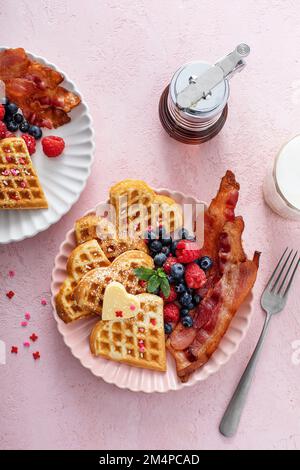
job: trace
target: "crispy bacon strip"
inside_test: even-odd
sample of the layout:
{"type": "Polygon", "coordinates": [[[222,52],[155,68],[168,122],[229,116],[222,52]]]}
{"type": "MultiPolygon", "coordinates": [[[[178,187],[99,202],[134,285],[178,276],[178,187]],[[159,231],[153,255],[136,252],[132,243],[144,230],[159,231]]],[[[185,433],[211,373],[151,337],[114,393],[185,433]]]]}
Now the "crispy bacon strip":
{"type": "MultiPolygon", "coordinates": [[[[182,381],[187,381],[190,373],[202,366],[209,358],[217,348],[233,317],[253,286],[256,278],[260,253],[255,253],[253,261],[247,260],[242,245],[242,233],[244,229],[244,223],[241,217],[232,218],[233,211],[237,200],[237,195],[233,192],[238,188],[230,186],[229,193],[235,197],[229,198],[231,202],[229,213],[224,207],[224,201],[228,201],[228,197],[224,196],[224,185],[226,181],[226,175],[222,181],[220,191],[212,203],[212,210],[209,214],[209,218],[212,222],[211,227],[215,230],[214,234],[206,230],[207,237],[204,244],[210,254],[215,253],[215,261],[218,265],[219,279],[215,276],[211,278],[204,298],[197,309],[192,312],[194,323],[193,327],[189,329],[184,328],[181,323],[177,325],[167,342],[167,347],[175,358],[178,375],[182,381]],[[216,219],[217,215],[217,207],[221,212],[221,217],[224,222],[222,228],[216,219]],[[230,212],[230,220],[226,220],[230,212]],[[215,239],[215,248],[212,244],[215,239]]],[[[231,181],[235,181],[234,177],[230,176],[231,181]]]]}
{"type": "Polygon", "coordinates": [[[22,110],[26,118],[31,124],[35,124],[43,127],[55,128],[70,121],[68,114],[72,109],[80,103],[80,97],[59,85],[63,80],[63,75],[51,68],[40,63],[29,60],[24,50],[20,49],[8,49],[0,53],[0,79],[4,81],[6,88],[6,95],[9,100],[17,104],[22,110]]]}

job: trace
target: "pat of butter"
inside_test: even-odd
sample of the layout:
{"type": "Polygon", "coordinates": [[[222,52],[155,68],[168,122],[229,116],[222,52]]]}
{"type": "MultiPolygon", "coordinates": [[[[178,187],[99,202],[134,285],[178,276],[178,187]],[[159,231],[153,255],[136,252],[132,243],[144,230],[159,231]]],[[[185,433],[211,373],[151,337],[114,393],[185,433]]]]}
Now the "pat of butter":
{"type": "Polygon", "coordinates": [[[140,302],[136,296],[127,293],[126,289],[121,283],[113,281],[106,287],[104,295],[102,313],[102,320],[108,320],[125,319],[134,317],[138,314],[140,307],[140,302]]]}

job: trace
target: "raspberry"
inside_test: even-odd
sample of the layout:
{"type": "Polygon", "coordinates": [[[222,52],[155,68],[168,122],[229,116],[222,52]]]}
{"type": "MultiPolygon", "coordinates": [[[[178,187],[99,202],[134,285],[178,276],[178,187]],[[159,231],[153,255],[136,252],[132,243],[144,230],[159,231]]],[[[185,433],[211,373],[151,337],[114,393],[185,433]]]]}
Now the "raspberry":
{"type": "Polygon", "coordinates": [[[4,122],[0,121],[0,139],[2,139],[6,137],[7,129],[7,128],[4,122]]]}
{"type": "Polygon", "coordinates": [[[183,263],[186,264],[191,262],[195,260],[200,257],[201,250],[200,249],[197,243],[192,241],[186,240],[180,240],[177,245],[176,250],[176,256],[179,263],[183,263]]]}
{"type": "Polygon", "coordinates": [[[5,135],[5,139],[6,138],[16,137],[17,136],[13,133],[9,131],[7,131],[5,135]]]}
{"type": "Polygon", "coordinates": [[[174,303],[169,303],[164,306],[164,319],[165,323],[175,323],[179,321],[180,313],[179,307],[174,303]]]}
{"type": "Polygon", "coordinates": [[[169,256],[163,266],[164,271],[168,274],[170,274],[171,270],[171,267],[178,262],[176,258],[172,256],[169,256]]]}
{"type": "Polygon", "coordinates": [[[0,121],[3,121],[5,114],[5,108],[2,103],[1,105],[0,103],[0,121]]]}
{"type": "Polygon", "coordinates": [[[36,143],[35,138],[28,134],[23,134],[22,137],[24,140],[26,144],[28,151],[30,155],[34,154],[36,150],[36,143]]]}
{"type": "Polygon", "coordinates": [[[203,287],[206,282],[206,276],[204,271],[195,263],[191,263],[186,266],[185,273],[185,278],[186,284],[188,288],[197,289],[203,287]]]}
{"type": "Polygon", "coordinates": [[[171,285],[170,288],[170,293],[168,298],[165,297],[161,291],[160,296],[161,297],[162,297],[164,301],[170,303],[168,302],[172,302],[177,299],[177,294],[175,290],[175,287],[171,285]]]}
{"type": "Polygon", "coordinates": [[[47,136],[49,137],[44,137],[42,140],[42,144],[43,150],[46,155],[47,156],[51,158],[60,156],[63,151],[65,147],[65,143],[63,139],[59,137],[55,136],[47,136]]]}

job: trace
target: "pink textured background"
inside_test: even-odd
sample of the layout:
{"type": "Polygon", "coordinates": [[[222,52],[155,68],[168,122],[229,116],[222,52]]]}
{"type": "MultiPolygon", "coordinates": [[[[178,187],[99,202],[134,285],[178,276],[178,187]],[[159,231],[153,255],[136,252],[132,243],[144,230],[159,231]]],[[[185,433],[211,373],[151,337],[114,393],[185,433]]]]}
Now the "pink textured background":
{"type": "Polygon", "coordinates": [[[238,434],[229,441],[218,434],[219,420],[252,351],[262,326],[263,316],[259,304],[259,296],[271,266],[286,243],[299,247],[300,224],[286,221],[273,214],[263,202],[261,188],[266,167],[284,140],[299,132],[300,114],[300,77],[298,45],[300,41],[300,9],[296,0],[163,0],[66,1],[58,0],[28,1],[1,1],[0,5],[1,42],[12,47],[21,46],[55,63],[75,81],[90,107],[95,123],[97,149],[94,168],[87,187],[77,204],[58,224],[31,240],[0,247],[1,282],[0,287],[0,337],[9,347],[16,343],[21,346],[18,356],[8,353],[7,364],[0,366],[0,413],[1,419],[0,448],[39,449],[172,448],[229,449],[258,448],[289,449],[300,448],[300,418],[299,367],[292,364],[292,341],[300,338],[300,301],[295,289],[284,313],[273,321],[238,434]],[[152,186],[173,188],[208,201],[215,192],[220,178],[227,168],[234,170],[242,186],[238,211],[244,215],[246,222],[245,243],[250,254],[256,248],[263,252],[258,281],[255,288],[254,317],[247,337],[232,360],[213,377],[193,388],[176,393],[149,396],[120,390],[103,382],[84,369],[65,346],[53,320],[50,305],[42,307],[39,300],[44,295],[49,301],[49,286],[54,257],[65,234],[76,218],[98,201],[106,198],[108,187],[117,180],[128,177],[145,178],[152,186]],[[163,131],[158,120],[157,106],[160,94],[177,67],[189,60],[198,59],[213,61],[231,50],[241,41],[249,43],[252,49],[246,70],[232,81],[228,122],[221,134],[212,141],[200,147],[185,146],[171,140],[163,131]],[[40,336],[36,347],[43,357],[35,363],[29,351],[22,351],[23,336],[34,331],[40,336]],[[26,332],[18,325],[26,309],[32,313],[32,320],[26,332]],[[11,288],[17,293],[10,302],[4,295],[11,288]],[[17,272],[12,281],[7,274],[11,268],[17,272]]]}

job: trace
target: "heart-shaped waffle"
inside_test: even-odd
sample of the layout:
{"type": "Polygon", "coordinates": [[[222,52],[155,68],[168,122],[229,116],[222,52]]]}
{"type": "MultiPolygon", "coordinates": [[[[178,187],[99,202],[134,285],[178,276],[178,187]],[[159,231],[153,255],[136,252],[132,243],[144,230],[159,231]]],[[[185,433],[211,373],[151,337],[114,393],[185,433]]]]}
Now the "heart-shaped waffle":
{"type": "Polygon", "coordinates": [[[71,253],[67,263],[67,271],[68,275],[66,279],[63,283],[56,297],[56,309],[59,316],[65,323],[67,323],[83,317],[89,316],[90,312],[78,306],[75,300],[73,293],[74,289],[77,285],[78,281],[84,276],[84,274],[98,267],[105,267],[110,265],[110,262],[105,255],[96,240],[90,240],[76,247],[71,253]]]}
{"type": "Polygon", "coordinates": [[[154,268],[153,259],[146,253],[139,251],[132,250],[124,253],[114,260],[110,266],[102,268],[98,268],[86,274],[80,281],[74,291],[74,295],[78,305],[84,310],[88,310],[97,314],[101,314],[102,310],[104,294],[106,288],[108,284],[114,281],[122,283],[128,293],[135,295],[146,292],[146,287],[145,283],[140,281],[133,271],[137,268],[142,267],[154,268]]]}
{"type": "Polygon", "coordinates": [[[90,338],[90,345],[91,351],[94,355],[99,356],[116,361],[126,363],[132,366],[145,368],[160,371],[166,371],[166,357],[164,327],[163,316],[163,301],[160,297],[146,293],[135,296],[140,301],[140,309],[136,317],[128,319],[124,319],[108,321],[101,320],[93,328],[90,338]]]}

